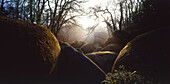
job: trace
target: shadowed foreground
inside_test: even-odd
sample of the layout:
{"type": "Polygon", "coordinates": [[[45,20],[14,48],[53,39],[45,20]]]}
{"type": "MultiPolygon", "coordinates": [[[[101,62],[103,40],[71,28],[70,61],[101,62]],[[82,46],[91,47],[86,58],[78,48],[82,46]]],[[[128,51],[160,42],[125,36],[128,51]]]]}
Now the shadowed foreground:
{"type": "Polygon", "coordinates": [[[84,55],[79,52],[78,52],[71,47],[66,47],[62,46],[62,50],[60,54],[61,49],[59,43],[55,37],[48,29],[41,26],[30,23],[25,22],[7,18],[5,17],[0,17],[0,29],[1,27],[0,36],[0,40],[1,38],[0,45],[1,52],[0,59],[0,83],[5,84],[15,84],[13,83],[22,84],[26,84],[24,83],[31,84],[33,83],[38,84],[57,84],[55,83],[64,84],[80,84],[84,83],[93,84],[100,84],[103,79],[104,81],[105,75],[103,71],[94,63],[88,58],[84,55]]]}
{"type": "MultiPolygon", "coordinates": [[[[26,82],[31,81],[31,82],[40,80],[44,79],[49,76],[52,70],[54,69],[57,56],[58,55],[60,51],[60,47],[58,42],[54,35],[46,28],[45,28],[41,26],[32,24],[33,23],[28,23],[16,20],[10,19],[4,17],[0,17],[0,29],[1,27],[0,36],[1,40],[0,45],[1,45],[0,68],[0,79],[1,81],[10,80],[16,82],[26,82]]],[[[9,82],[11,81],[6,81],[9,82]]]]}

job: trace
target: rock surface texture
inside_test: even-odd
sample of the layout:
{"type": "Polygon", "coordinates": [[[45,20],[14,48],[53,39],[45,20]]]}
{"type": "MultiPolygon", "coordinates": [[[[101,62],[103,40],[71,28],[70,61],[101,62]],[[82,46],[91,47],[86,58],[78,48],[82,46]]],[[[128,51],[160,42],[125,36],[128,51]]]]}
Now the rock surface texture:
{"type": "Polygon", "coordinates": [[[69,46],[64,48],[63,48],[60,55],[59,56],[57,61],[56,68],[54,72],[53,80],[55,83],[55,81],[59,84],[101,84],[101,81],[103,81],[105,77],[105,75],[104,71],[100,68],[92,61],[86,56],[79,52],[73,48],[69,46]]]}
{"type": "MultiPolygon", "coordinates": [[[[170,80],[170,33],[170,29],[168,26],[167,28],[163,28],[152,31],[138,36],[127,44],[120,52],[114,63],[114,64],[113,68],[116,68],[120,66],[121,65],[125,65],[125,67],[129,70],[133,71],[137,71],[147,77],[145,78],[148,80],[150,80],[155,82],[159,82],[162,84],[166,84],[170,83],[169,78],[170,80]]],[[[113,69],[111,70],[113,71],[113,69]]]]}
{"type": "MultiPolygon", "coordinates": [[[[0,30],[1,28],[0,35],[0,40],[1,38],[0,45],[1,52],[0,59],[0,80],[11,80],[12,83],[16,83],[29,82],[27,83],[32,82],[44,79],[44,78],[48,77],[53,70],[55,66],[57,57],[59,55],[60,51],[61,50],[58,42],[54,35],[46,28],[41,26],[26,22],[7,18],[5,17],[0,17],[0,30]]],[[[7,81],[8,83],[11,81],[7,81]]],[[[2,81],[0,81],[0,82],[4,82],[2,81]]]]}
{"type": "Polygon", "coordinates": [[[105,73],[107,73],[111,71],[113,64],[118,54],[116,52],[104,51],[97,51],[99,52],[95,52],[86,54],[87,58],[88,57],[100,67],[101,67],[104,72],[105,70],[105,73]]]}

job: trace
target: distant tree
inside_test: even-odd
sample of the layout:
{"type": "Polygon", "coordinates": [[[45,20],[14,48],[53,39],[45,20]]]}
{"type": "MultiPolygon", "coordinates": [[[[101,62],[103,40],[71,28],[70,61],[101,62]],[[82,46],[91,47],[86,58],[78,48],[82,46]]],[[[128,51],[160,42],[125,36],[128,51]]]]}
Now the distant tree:
{"type": "Polygon", "coordinates": [[[46,5],[47,0],[43,0],[41,3],[41,0],[37,0],[36,4],[37,2],[38,4],[37,3],[37,7],[36,16],[37,14],[36,19],[37,17],[36,22],[38,24],[42,24],[40,23],[41,21],[42,15],[45,8],[45,3],[46,5]]]}
{"type": "Polygon", "coordinates": [[[122,23],[124,18],[123,17],[123,12],[124,14],[123,9],[123,2],[121,2],[119,3],[120,9],[120,15],[119,26],[119,30],[122,30],[122,23]]]}
{"type": "Polygon", "coordinates": [[[11,18],[15,18],[15,5],[14,7],[15,3],[13,3],[13,0],[12,1],[8,1],[8,3],[6,0],[5,7],[6,5],[5,12],[6,10],[6,15],[4,15],[11,18]]]}
{"type": "Polygon", "coordinates": [[[25,6],[26,0],[24,0],[21,2],[21,6],[20,10],[21,8],[20,14],[20,18],[23,20],[25,20],[26,15],[25,14],[26,9],[25,11],[26,6],[25,8],[25,6]]]}
{"type": "Polygon", "coordinates": [[[29,11],[30,15],[29,13],[30,17],[30,21],[33,22],[34,22],[33,13],[33,0],[29,0],[29,7],[30,13],[29,11]]]}
{"type": "Polygon", "coordinates": [[[4,8],[4,0],[1,1],[1,6],[0,11],[3,12],[4,8]]]}
{"type": "Polygon", "coordinates": [[[72,23],[70,24],[74,24],[75,21],[74,18],[80,16],[82,11],[84,10],[81,9],[81,5],[79,5],[85,1],[71,0],[54,0],[55,6],[54,5],[54,9],[53,11],[49,3],[50,1],[48,0],[48,4],[50,11],[51,15],[50,13],[50,18],[51,18],[49,22],[49,30],[50,28],[52,32],[57,36],[58,33],[60,29],[61,29],[63,25],[67,23],[67,24],[72,23]],[[76,15],[75,12],[79,13],[79,15],[76,15]]]}
{"type": "Polygon", "coordinates": [[[170,12],[166,9],[170,9],[170,1],[168,0],[141,0],[142,6],[139,13],[137,13],[134,17],[135,22],[136,22],[143,25],[152,26],[150,25],[155,26],[160,26],[158,27],[164,26],[169,24],[168,21],[170,18],[170,12]]]}
{"type": "Polygon", "coordinates": [[[17,0],[16,3],[16,9],[15,13],[16,15],[16,19],[19,19],[19,10],[20,0],[17,0]]]}
{"type": "MultiPolygon", "coordinates": [[[[145,3],[151,0],[121,0],[116,2],[112,1],[114,2],[110,2],[104,7],[98,6],[91,8],[92,12],[94,12],[93,15],[94,16],[98,17],[101,16],[103,17],[104,21],[107,25],[108,32],[111,32],[113,34],[114,31],[121,30],[129,26],[130,25],[139,23],[142,19],[144,15],[143,16],[144,11],[143,11],[145,8],[145,3]],[[99,13],[101,14],[98,14],[99,13]]],[[[152,4],[150,7],[152,8],[152,4]]]]}
{"type": "MultiPolygon", "coordinates": [[[[89,16],[95,16],[97,20],[100,16],[101,19],[101,17],[105,20],[102,22],[105,22],[107,26],[108,32],[109,34],[112,33],[117,30],[116,23],[116,19],[114,17],[114,13],[113,15],[111,11],[109,11],[109,9],[107,7],[104,9],[101,8],[101,6],[98,6],[90,8],[91,11],[89,12],[93,14],[89,16]]],[[[92,28],[91,26],[91,30],[95,30],[93,29],[96,28],[98,25],[99,24],[101,23],[97,23],[97,25],[95,24],[92,28]]]]}
{"type": "Polygon", "coordinates": [[[33,23],[39,24],[43,25],[47,27],[57,36],[57,35],[59,31],[62,27],[64,25],[77,24],[75,18],[80,16],[83,14],[83,10],[81,6],[81,3],[83,3],[86,1],[74,0],[2,0],[0,4],[1,4],[0,9],[1,15],[3,11],[7,11],[5,15],[8,17],[13,18],[20,19],[32,22],[33,23]]]}
{"type": "Polygon", "coordinates": [[[113,18],[113,15],[108,9],[107,7],[104,12],[105,13],[109,13],[111,20],[111,24],[108,24],[110,23],[105,19],[104,23],[105,21],[108,26],[110,25],[110,29],[111,28],[110,30],[114,30],[115,32],[117,29],[116,24],[114,20],[117,20],[113,18]],[[111,25],[112,25],[112,26],[111,27],[111,25]]]}

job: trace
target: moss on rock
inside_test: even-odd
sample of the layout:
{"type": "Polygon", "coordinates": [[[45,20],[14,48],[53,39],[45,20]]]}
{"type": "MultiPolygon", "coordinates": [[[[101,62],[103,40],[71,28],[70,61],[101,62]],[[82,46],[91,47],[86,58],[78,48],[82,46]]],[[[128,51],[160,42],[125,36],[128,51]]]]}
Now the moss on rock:
{"type": "Polygon", "coordinates": [[[77,49],[78,49],[87,44],[86,42],[80,41],[74,41],[70,43],[71,46],[77,49]]]}
{"type": "Polygon", "coordinates": [[[112,71],[113,73],[114,68],[118,68],[120,65],[124,65],[127,69],[128,70],[133,71],[135,70],[141,74],[145,76],[146,80],[150,80],[157,83],[159,82],[164,84],[166,81],[166,83],[170,83],[169,79],[170,77],[170,56],[169,58],[170,54],[170,40],[169,35],[170,37],[170,31],[169,27],[162,27],[162,29],[157,29],[150,32],[145,33],[138,36],[129,42],[120,52],[114,63],[112,71]]]}
{"type": "Polygon", "coordinates": [[[119,53],[120,51],[123,47],[117,44],[110,44],[101,49],[101,51],[108,51],[115,52],[119,53]]]}
{"type": "Polygon", "coordinates": [[[92,53],[96,48],[97,47],[93,44],[89,43],[88,45],[88,43],[84,45],[80,48],[82,52],[82,53],[87,54],[88,53],[92,53]]]}
{"type": "Polygon", "coordinates": [[[27,76],[31,76],[35,77],[39,76],[40,77],[49,75],[55,66],[56,60],[57,57],[60,52],[60,46],[57,40],[53,34],[52,35],[51,31],[44,27],[39,25],[23,21],[21,21],[4,17],[0,17],[0,37],[1,41],[0,46],[1,46],[1,50],[3,50],[1,57],[0,55],[1,61],[1,65],[3,69],[0,70],[0,74],[9,74],[9,76],[16,76],[14,75],[20,76],[22,75],[27,76]]]}
{"type": "Polygon", "coordinates": [[[118,54],[119,53],[107,51],[97,51],[99,52],[94,52],[86,54],[87,58],[88,57],[95,63],[100,67],[101,67],[101,70],[102,68],[104,72],[105,70],[105,74],[106,73],[110,72],[113,64],[118,54]]]}

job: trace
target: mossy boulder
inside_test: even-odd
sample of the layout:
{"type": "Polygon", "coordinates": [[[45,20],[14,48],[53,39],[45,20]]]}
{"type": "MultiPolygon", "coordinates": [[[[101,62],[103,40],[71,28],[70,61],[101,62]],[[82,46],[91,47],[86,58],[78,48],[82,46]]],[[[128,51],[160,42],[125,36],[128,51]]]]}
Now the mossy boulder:
{"type": "Polygon", "coordinates": [[[146,25],[136,24],[132,24],[134,25],[130,25],[123,29],[123,31],[125,31],[130,34],[132,38],[134,38],[139,35],[144,33],[157,29],[158,28],[160,28],[154,25],[146,25]]]}
{"type": "Polygon", "coordinates": [[[169,79],[170,77],[170,32],[170,27],[166,27],[166,28],[159,29],[148,32],[138,36],[127,44],[121,51],[115,61],[114,64],[113,68],[116,68],[120,66],[120,65],[124,65],[128,70],[140,72],[139,73],[146,77],[146,80],[150,80],[154,82],[159,82],[165,84],[170,83],[169,79]]]}
{"type": "Polygon", "coordinates": [[[91,53],[95,50],[97,49],[97,45],[96,47],[95,44],[90,43],[88,44],[83,45],[80,49],[81,49],[82,53],[86,54],[87,53],[91,53]]]}
{"type": "Polygon", "coordinates": [[[119,53],[107,51],[97,51],[99,52],[94,52],[86,54],[87,58],[88,57],[100,67],[104,70],[102,71],[106,71],[104,72],[107,73],[111,71],[113,64],[118,54],[119,53]]]}
{"type": "Polygon", "coordinates": [[[86,56],[83,54],[79,52],[73,48],[69,46],[67,46],[62,49],[57,61],[56,67],[53,76],[54,74],[53,79],[55,79],[51,81],[56,82],[58,83],[56,84],[101,84],[101,81],[103,81],[105,77],[105,74],[101,68],[100,68],[92,61],[86,56]]]}
{"type": "Polygon", "coordinates": [[[105,42],[105,46],[109,44],[118,44],[122,46],[125,46],[127,43],[128,42],[132,39],[131,33],[130,35],[128,32],[121,30],[117,30],[119,31],[115,31],[112,35],[112,37],[108,38],[109,39],[105,42]]]}
{"type": "Polygon", "coordinates": [[[119,53],[120,51],[123,47],[117,44],[110,44],[101,49],[101,51],[108,51],[115,52],[119,53]]]}
{"type": "Polygon", "coordinates": [[[81,41],[74,41],[69,44],[76,49],[78,49],[82,47],[84,45],[88,43],[81,41]]]}
{"type": "Polygon", "coordinates": [[[135,37],[141,34],[152,30],[150,28],[152,27],[148,27],[137,24],[132,24],[134,25],[130,25],[123,29],[125,31],[129,33],[129,35],[130,33],[132,37],[135,37]]]}
{"type": "Polygon", "coordinates": [[[61,41],[59,41],[59,43],[62,50],[64,47],[71,46],[69,43],[61,41]]]}
{"type": "Polygon", "coordinates": [[[1,66],[0,73],[0,80],[3,79],[7,79],[7,80],[11,78],[13,80],[18,79],[26,81],[26,80],[31,81],[31,79],[37,79],[46,77],[50,75],[50,74],[53,70],[55,66],[57,57],[60,52],[60,46],[57,40],[53,34],[46,28],[42,26],[30,23],[23,21],[21,21],[0,16],[0,30],[1,28],[0,35],[0,40],[1,38],[0,45],[1,52],[0,59],[0,68],[1,66]]]}

